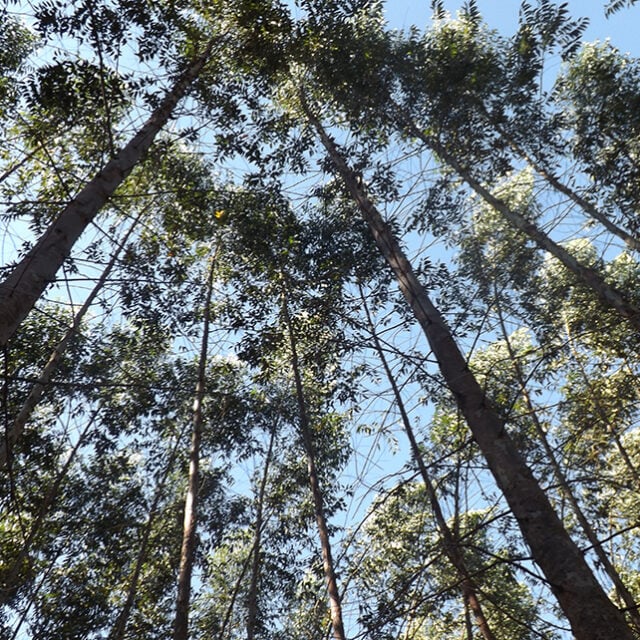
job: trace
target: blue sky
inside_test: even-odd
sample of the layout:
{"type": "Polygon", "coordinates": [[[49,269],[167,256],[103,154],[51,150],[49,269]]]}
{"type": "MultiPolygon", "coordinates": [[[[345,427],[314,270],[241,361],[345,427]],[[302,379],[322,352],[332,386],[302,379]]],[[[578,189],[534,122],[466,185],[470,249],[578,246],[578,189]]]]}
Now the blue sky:
{"type": "MultiPolygon", "coordinates": [[[[633,7],[621,10],[609,18],[605,18],[605,10],[606,0],[569,0],[568,4],[571,14],[577,17],[588,17],[590,23],[585,35],[585,41],[602,40],[608,37],[616,47],[625,52],[640,56],[640,3],[633,7]]],[[[385,11],[390,25],[398,28],[407,27],[413,24],[421,28],[429,22],[431,13],[429,0],[386,0],[385,11]]],[[[518,22],[519,0],[477,0],[478,7],[490,26],[507,35],[514,32],[518,22]]],[[[462,0],[445,0],[445,8],[454,15],[462,4],[462,0]]],[[[530,4],[535,6],[535,0],[529,0],[530,4]]]]}

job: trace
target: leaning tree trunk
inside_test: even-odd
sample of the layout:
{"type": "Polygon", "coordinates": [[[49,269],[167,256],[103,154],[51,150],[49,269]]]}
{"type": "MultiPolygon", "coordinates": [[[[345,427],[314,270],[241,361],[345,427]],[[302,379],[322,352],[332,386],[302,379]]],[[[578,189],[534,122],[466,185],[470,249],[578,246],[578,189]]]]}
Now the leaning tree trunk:
{"type": "Polygon", "coordinates": [[[200,452],[203,418],[202,407],[205,393],[207,356],[208,350],[215,265],[215,256],[212,258],[208,277],[203,324],[203,330],[193,408],[193,426],[189,462],[187,494],[185,500],[183,535],[178,576],[178,589],[173,634],[173,640],[188,640],[188,625],[191,591],[192,570],[195,556],[198,503],[200,452]]]}
{"type": "Polygon", "coordinates": [[[335,640],[346,640],[342,610],[342,600],[339,592],[331,546],[329,531],[325,514],[323,494],[320,485],[316,465],[315,448],[306,404],[294,329],[289,311],[286,290],[283,286],[283,297],[282,310],[287,330],[291,353],[291,360],[298,408],[300,427],[307,460],[308,474],[321,548],[325,580],[329,596],[331,621],[335,640]]]}
{"type": "Polygon", "coordinates": [[[583,264],[562,246],[555,242],[535,224],[510,207],[501,199],[492,194],[484,185],[433,136],[425,134],[419,127],[405,116],[401,114],[401,125],[413,136],[418,139],[430,149],[444,162],[451,167],[466,184],[487,203],[503,215],[509,224],[525,234],[541,248],[557,258],[567,269],[573,273],[587,286],[592,289],[605,304],[614,309],[636,329],[640,329],[640,309],[630,302],[623,293],[607,282],[598,271],[583,264]]]}
{"type": "Polygon", "coordinates": [[[361,289],[360,291],[363,307],[367,321],[369,332],[373,340],[373,345],[392,390],[404,429],[410,444],[412,454],[415,460],[427,494],[436,525],[442,537],[444,553],[457,574],[464,603],[471,611],[484,640],[497,640],[485,615],[478,594],[478,589],[467,566],[462,548],[448,524],[445,518],[439,502],[435,487],[428,472],[398,385],[385,356],[365,299],[361,289]]]}
{"type": "Polygon", "coordinates": [[[4,468],[11,455],[11,451],[22,434],[27,423],[32,415],[57,368],[64,353],[78,333],[81,324],[99,292],[101,291],[110,275],[125,244],[139,221],[137,219],[127,231],[89,295],[75,315],[73,320],[62,338],[51,353],[50,357],[23,403],[11,426],[5,432],[4,437],[0,445],[0,469],[4,468]]]}
{"type": "Polygon", "coordinates": [[[202,70],[211,53],[215,40],[211,40],[201,55],[191,63],[168,92],[159,106],[139,131],[76,196],[54,220],[38,241],[0,285],[0,347],[5,346],[49,284],[55,281],[56,273],[70,254],[72,247],[97,214],[144,156],[159,132],[168,121],[178,103],[185,95],[202,70]]]}
{"type": "Polygon", "coordinates": [[[334,143],[301,95],[302,108],[309,122],[316,132],[338,173],[369,227],[377,245],[396,277],[401,291],[423,330],[445,380],[518,524],[535,561],[541,568],[551,589],[570,623],[573,632],[578,640],[633,640],[634,635],[626,623],[622,614],[609,599],[586,562],[580,550],[570,537],[544,492],[521,456],[506,429],[506,425],[496,412],[481,386],[473,375],[448,326],[420,283],[393,233],[359,183],[356,173],[350,168],[334,143]]]}
{"type": "Polygon", "coordinates": [[[634,597],[626,586],[617,570],[611,561],[591,524],[582,509],[556,457],[543,426],[540,421],[529,392],[525,375],[519,363],[518,358],[511,344],[500,304],[497,291],[494,287],[499,324],[513,368],[526,408],[547,457],[557,484],[562,494],[570,504],[574,514],[600,563],[612,582],[619,598],[623,602],[637,634],[640,634],[640,614],[634,597]]]}

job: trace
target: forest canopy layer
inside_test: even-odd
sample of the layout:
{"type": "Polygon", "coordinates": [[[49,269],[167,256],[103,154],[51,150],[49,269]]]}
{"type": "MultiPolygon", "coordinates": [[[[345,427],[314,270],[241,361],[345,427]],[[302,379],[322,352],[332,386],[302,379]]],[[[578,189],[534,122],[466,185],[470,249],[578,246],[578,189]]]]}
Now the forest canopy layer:
{"type": "MultiPolygon", "coordinates": [[[[450,12],[448,3],[433,1],[426,27],[393,27],[380,0],[33,0],[0,7],[0,363],[2,436],[0,440],[0,637],[13,639],[426,640],[631,640],[640,638],[640,222],[640,61],[608,40],[585,42],[588,19],[551,0],[521,3],[512,32],[494,29],[473,0],[450,12]]],[[[600,14],[638,16],[634,0],[603,3],[600,14]]]]}

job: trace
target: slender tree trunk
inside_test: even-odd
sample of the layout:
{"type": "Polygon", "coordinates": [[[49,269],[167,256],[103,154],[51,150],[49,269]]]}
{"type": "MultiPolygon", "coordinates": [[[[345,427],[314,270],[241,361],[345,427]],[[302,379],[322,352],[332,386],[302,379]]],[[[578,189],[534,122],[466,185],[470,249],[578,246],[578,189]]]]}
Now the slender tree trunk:
{"type": "Polygon", "coordinates": [[[33,386],[11,426],[5,433],[3,440],[0,444],[0,470],[4,467],[11,455],[11,450],[21,436],[26,425],[49,383],[58,366],[60,359],[77,333],[86,314],[109,277],[127,240],[137,224],[137,219],[129,228],[89,295],[75,316],[72,323],[68,328],[63,337],[54,349],[48,361],[33,386]]]}
{"type": "Polygon", "coordinates": [[[433,136],[426,134],[403,114],[402,124],[408,133],[421,141],[455,171],[466,184],[486,202],[499,212],[515,228],[524,233],[542,249],[549,252],[591,289],[604,303],[613,308],[630,322],[635,329],[640,329],[640,309],[627,300],[624,294],[605,281],[599,272],[583,264],[563,247],[555,242],[535,224],[511,208],[502,200],[494,195],[476,179],[466,167],[460,162],[433,136]]]}
{"type": "Polygon", "coordinates": [[[140,577],[144,563],[148,557],[149,551],[149,542],[161,500],[164,496],[166,481],[175,463],[177,452],[183,435],[181,432],[171,450],[168,460],[156,489],[146,522],[133,570],[129,579],[126,599],[109,636],[109,640],[124,640],[126,628],[135,602],[140,577]]]}
{"type": "Polygon", "coordinates": [[[499,323],[507,348],[521,393],[526,405],[528,414],[532,421],[537,434],[562,494],[568,501],[586,537],[590,542],[595,553],[614,586],[619,598],[623,602],[636,631],[640,634],[640,617],[637,604],[610,560],[600,541],[581,508],[558,461],[541,424],[527,388],[525,378],[511,345],[496,291],[495,293],[499,323]]]}
{"type": "Polygon", "coordinates": [[[207,359],[211,316],[211,307],[215,267],[215,254],[212,258],[208,277],[203,325],[203,332],[193,407],[193,427],[189,461],[188,484],[185,502],[183,534],[178,579],[178,587],[173,636],[173,640],[188,640],[188,624],[191,590],[191,583],[196,544],[196,532],[198,505],[200,450],[203,417],[202,406],[205,392],[207,359]]]}
{"type": "Polygon", "coordinates": [[[251,565],[250,587],[248,591],[246,604],[247,608],[247,635],[249,640],[255,637],[256,624],[258,612],[257,600],[260,571],[260,554],[262,534],[262,528],[264,520],[264,499],[273,449],[278,425],[273,424],[265,464],[259,490],[254,539],[251,549],[243,561],[242,566],[231,593],[231,598],[222,623],[219,634],[219,638],[225,638],[242,584],[251,565]]]}
{"type": "Polygon", "coordinates": [[[296,346],[297,342],[290,315],[285,282],[283,286],[282,303],[282,310],[287,329],[291,352],[291,360],[300,420],[300,427],[306,454],[309,480],[314,506],[316,520],[321,547],[324,571],[330,602],[330,612],[334,638],[338,640],[346,640],[343,620],[341,598],[338,587],[331,547],[330,537],[324,510],[324,502],[316,467],[314,443],[305,398],[299,359],[296,346]]]}
{"type": "Polygon", "coordinates": [[[524,150],[505,130],[502,126],[493,119],[484,106],[479,105],[489,122],[514,152],[518,156],[529,164],[550,186],[570,199],[575,204],[582,209],[584,213],[601,224],[611,233],[624,241],[629,248],[636,251],[640,251],[640,240],[617,225],[605,214],[601,212],[598,208],[546,169],[541,162],[537,160],[524,150]]]}
{"type": "Polygon", "coordinates": [[[367,321],[369,333],[372,337],[374,346],[392,390],[400,415],[404,429],[408,438],[413,456],[417,464],[430,504],[438,529],[442,537],[444,552],[457,574],[459,580],[466,612],[467,607],[472,611],[483,638],[487,640],[496,640],[484,613],[480,600],[477,594],[477,587],[467,568],[462,548],[448,525],[441,508],[436,491],[426,466],[405,407],[402,395],[387,361],[374,326],[366,300],[360,288],[361,298],[367,321]]]}
{"type": "Polygon", "coordinates": [[[381,252],[396,276],[401,291],[422,328],[439,365],[440,370],[517,521],[534,559],[542,570],[552,590],[571,625],[574,635],[581,640],[632,640],[634,636],[621,613],[609,599],[597,581],[582,554],[566,531],[544,492],[517,450],[502,421],[469,368],[446,323],[420,283],[394,235],[360,185],[355,172],[351,170],[333,142],[301,96],[301,104],[308,120],[315,130],[349,193],[360,210],[381,252]]]}
{"type": "Polygon", "coordinates": [[[185,96],[193,82],[201,72],[211,53],[215,40],[211,40],[201,55],[191,63],[181,75],[158,107],[140,130],[122,149],[76,196],[55,219],[38,241],[22,260],[15,266],[9,275],[0,285],[0,347],[6,345],[17,329],[49,284],[55,281],[56,273],[68,257],[74,244],[101,209],[147,152],[157,135],[172,115],[177,104],[185,96]]]}
{"type": "Polygon", "coordinates": [[[231,596],[218,636],[220,638],[225,638],[227,634],[227,630],[230,624],[236,602],[240,593],[242,587],[242,583],[245,577],[253,558],[253,546],[252,548],[243,561],[240,572],[238,575],[231,592],[231,596]]]}
{"type": "Polygon", "coordinates": [[[264,502],[271,459],[277,431],[276,425],[273,425],[259,489],[256,513],[254,541],[252,547],[252,561],[250,582],[247,597],[247,620],[246,624],[247,632],[247,640],[255,640],[258,615],[258,585],[260,576],[261,562],[260,552],[261,554],[264,502]]]}

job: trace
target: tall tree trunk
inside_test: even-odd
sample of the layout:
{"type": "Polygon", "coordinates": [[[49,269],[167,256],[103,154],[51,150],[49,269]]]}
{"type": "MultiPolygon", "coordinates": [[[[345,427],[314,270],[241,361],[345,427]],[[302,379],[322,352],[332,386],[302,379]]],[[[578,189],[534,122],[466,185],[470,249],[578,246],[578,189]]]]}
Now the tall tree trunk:
{"type": "Polygon", "coordinates": [[[10,428],[5,431],[4,437],[0,445],[0,470],[4,467],[11,455],[11,450],[23,433],[26,424],[42,396],[58,366],[60,359],[77,333],[86,314],[109,277],[127,240],[137,224],[137,219],[130,227],[116,249],[106,267],[87,298],[74,317],[73,321],[51,354],[49,359],[22,405],[10,428]]]}
{"type": "Polygon", "coordinates": [[[306,404],[299,359],[296,347],[297,343],[288,306],[287,287],[286,281],[283,285],[282,300],[282,311],[287,329],[289,342],[291,350],[291,361],[299,413],[300,427],[307,459],[308,475],[314,506],[316,520],[321,547],[324,573],[329,596],[331,620],[334,638],[338,640],[346,640],[342,611],[342,603],[337,581],[331,546],[330,537],[325,514],[323,496],[318,477],[316,466],[315,448],[306,404]]]}
{"type": "Polygon", "coordinates": [[[535,224],[511,208],[502,200],[494,195],[475,178],[470,171],[459,161],[433,136],[426,134],[407,117],[401,114],[401,124],[407,131],[435,153],[443,162],[450,166],[465,183],[486,202],[499,212],[515,228],[524,233],[542,249],[548,252],[556,258],[569,270],[577,276],[606,304],[614,309],[631,323],[635,329],[640,329],[640,310],[627,299],[625,295],[607,282],[598,271],[581,263],[563,247],[555,242],[535,224]]]}
{"type": "Polygon", "coordinates": [[[586,537],[589,541],[599,561],[612,582],[619,598],[623,603],[636,630],[640,635],[640,614],[633,596],[624,583],[589,522],[570,486],[550,444],[544,429],[538,418],[538,414],[527,388],[525,375],[519,364],[517,356],[512,347],[503,316],[497,292],[494,288],[499,324],[516,377],[518,385],[526,406],[528,415],[532,421],[538,437],[542,445],[556,481],[562,494],[568,501],[586,537]]]}
{"type": "Polygon", "coordinates": [[[262,529],[264,521],[264,499],[266,492],[266,487],[278,425],[273,424],[259,490],[253,545],[243,561],[241,568],[231,592],[231,596],[219,633],[219,638],[224,638],[227,633],[239,594],[247,572],[251,567],[250,584],[246,598],[247,616],[246,628],[248,640],[255,638],[256,625],[258,613],[257,599],[258,595],[258,585],[260,574],[260,551],[262,543],[262,529]]]}
{"type": "Polygon", "coordinates": [[[264,502],[269,471],[277,429],[274,423],[272,430],[259,489],[256,511],[254,539],[251,552],[252,558],[251,572],[249,588],[246,600],[247,604],[247,619],[246,623],[247,633],[247,640],[254,640],[256,636],[256,628],[258,616],[258,585],[260,576],[261,560],[260,555],[262,543],[262,532],[264,516],[264,502]]]}
{"type": "Polygon", "coordinates": [[[405,432],[410,443],[411,451],[416,462],[424,485],[437,526],[443,541],[443,548],[446,556],[458,575],[465,611],[469,608],[472,612],[484,640],[496,640],[484,612],[477,593],[478,589],[466,565],[463,551],[456,537],[448,525],[441,508],[435,488],[426,466],[405,407],[402,395],[385,356],[373,323],[365,297],[360,289],[362,303],[373,344],[393,393],[405,432]]]}
{"type": "Polygon", "coordinates": [[[33,247],[0,285],[0,347],[5,346],[49,284],[55,281],[56,273],[68,257],[74,244],[101,209],[147,152],[157,135],[172,115],[177,104],[185,96],[193,82],[201,72],[210,55],[216,39],[212,39],[199,57],[194,60],[180,76],[158,107],[140,130],[122,149],[76,196],[55,219],[33,247]]]}
{"type": "Polygon", "coordinates": [[[203,330],[193,408],[193,426],[189,462],[187,494],[185,500],[183,534],[178,579],[178,587],[173,635],[173,640],[188,640],[188,623],[190,603],[192,571],[195,556],[198,503],[200,450],[203,416],[202,407],[206,384],[206,372],[211,316],[211,307],[216,258],[215,253],[212,257],[208,276],[203,324],[203,330]]]}
{"type": "Polygon", "coordinates": [[[516,520],[536,562],[540,567],[567,618],[576,637],[582,640],[633,640],[634,635],[626,623],[622,614],[609,599],[597,581],[579,549],[571,539],[544,492],[517,450],[502,421],[469,368],[446,323],[420,283],[394,235],[360,185],[356,174],[348,165],[320,122],[311,111],[302,94],[301,104],[309,122],[316,131],[336,170],[367,223],[379,249],[397,278],[399,287],[424,332],[446,382],[516,520]]]}
{"type": "Polygon", "coordinates": [[[165,494],[164,490],[167,479],[175,463],[177,452],[184,434],[180,432],[173,446],[159,482],[156,488],[143,533],[133,570],[128,582],[126,599],[109,636],[109,640],[124,640],[126,628],[133,608],[138,590],[139,581],[143,566],[148,557],[149,551],[149,542],[158,511],[160,503],[165,494]]]}

